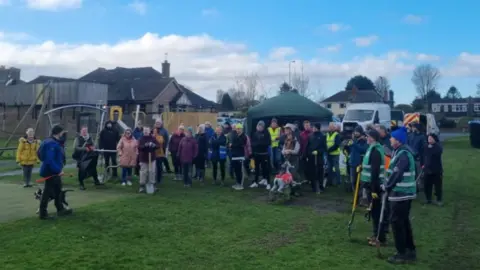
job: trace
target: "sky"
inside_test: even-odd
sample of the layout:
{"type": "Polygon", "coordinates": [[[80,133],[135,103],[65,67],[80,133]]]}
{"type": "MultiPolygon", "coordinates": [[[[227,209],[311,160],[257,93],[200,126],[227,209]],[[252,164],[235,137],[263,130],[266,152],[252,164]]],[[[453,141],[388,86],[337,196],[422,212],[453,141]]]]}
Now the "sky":
{"type": "Polygon", "coordinates": [[[245,0],[239,1],[175,0],[0,0],[0,65],[19,67],[22,71],[22,79],[29,81],[39,75],[45,75],[77,78],[99,67],[110,68],[151,66],[159,70],[166,57],[171,64],[171,73],[177,80],[208,99],[214,100],[218,89],[228,90],[243,78],[256,73],[261,94],[269,96],[275,95],[281,83],[302,73],[310,79],[309,88],[313,98],[328,97],[343,89],[349,78],[359,74],[367,76],[373,80],[379,76],[387,77],[395,94],[395,103],[410,103],[417,95],[411,80],[413,69],[419,64],[430,64],[439,69],[442,75],[437,89],[442,95],[454,84],[463,96],[476,95],[476,84],[480,82],[480,35],[476,34],[480,1],[454,1],[371,0],[367,1],[339,0],[334,1],[312,0],[289,1],[283,0],[245,0]]]}

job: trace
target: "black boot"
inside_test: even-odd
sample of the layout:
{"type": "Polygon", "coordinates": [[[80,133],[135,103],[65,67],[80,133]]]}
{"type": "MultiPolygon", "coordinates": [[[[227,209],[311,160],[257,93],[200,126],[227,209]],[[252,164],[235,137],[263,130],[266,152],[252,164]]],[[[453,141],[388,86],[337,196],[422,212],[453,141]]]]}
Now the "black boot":
{"type": "Polygon", "coordinates": [[[407,250],[406,255],[409,261],[416,261],[417,259],[416,250],[407,250]]]}
{"type": "Polygon", "coordinates": [[[57,216],[61,217],[63,216],[67,216],[73,214],[73,210],[71,209],[63,209],[59,211],[57,211],[57,216]]]}
{"type": "Polygon", "coordinates": [[[403,264],[407,263],[408,259],[407,255],[405,254],[400,254],[398,253],[388,258],[387,261],[388,262],[392,264],[403,264]]]}
{"type": "Polygon", "coordinates": [[[53,217],[48,215],[48,212],[44,211],[40,211],[39,216],[40,219],[43,220],[52,220],[56,218],[53,217]]]}

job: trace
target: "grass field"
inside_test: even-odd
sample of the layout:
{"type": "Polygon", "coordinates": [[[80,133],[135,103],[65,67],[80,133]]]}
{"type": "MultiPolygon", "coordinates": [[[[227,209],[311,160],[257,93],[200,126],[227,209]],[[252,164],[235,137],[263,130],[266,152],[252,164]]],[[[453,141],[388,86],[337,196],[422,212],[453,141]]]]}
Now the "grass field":
{"type": "MultiPolygon", "coordinates": [[[[193,189],[184,189],[182,184],[166,178],[159,193],[154,196],[137,195],[133,187],[110,186],[105,190],[88,189],[77,198],[94,204],[77,208],[72,198],[72,206],[76,208],[73,216],[52,221],[41,221],[32,216],[36,209],[31,209],[32,217],[0,224],[0,240],[3,250],[0,262],[4,269],[236,269],[400,269],[376,258],[376,249],[368,247],[364,239],[371,234],[371,225],[363,220],[364,208],[358,211],[352,241],[348,240],[346,226],[349,220],[350,196],[343,191],[332,188],[320,196],[313,196],[306,191],[304,197],[298,198],[292,205],[274,205],[266,203],[265,190],[246,190],[236,193],[225,187],[194,184],[193,189]],[[118,195],[103,202],[95,202],[92,198],[107,197],[114,193],[118,195]]],[[[480,216],[478,212],[480,193],[478,169],[480,151],[471,149],[464,138],[446,142],[444,155],[445,175],[444,179],[445,207],[422,207],[419,199],[413,206],[413,224],[418,252],[418,262],[414,265],[400,266],[404,269],[480,269],[480,216]]],[[[385,255],[394,254],[393,242],[382,250],[385,255]]],[[[19,188],[26,200],[33,200],[30,188],[27,192],[19,188]]],[[[1,195],[2,208],[11,207],[11,203],[1,195]]],[[[17,179],[3,179],[2,189],[17,179]]],[[[66,178],[67,185],[75,183],[75,178],[66,178]]]]}

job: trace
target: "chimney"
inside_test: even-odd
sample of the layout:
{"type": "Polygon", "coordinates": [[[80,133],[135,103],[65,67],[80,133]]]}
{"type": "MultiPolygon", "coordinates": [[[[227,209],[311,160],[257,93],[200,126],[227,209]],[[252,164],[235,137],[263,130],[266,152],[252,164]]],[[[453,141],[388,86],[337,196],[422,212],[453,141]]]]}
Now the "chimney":
{"type": "Polygon", "coordinates": [[[166,78],[170,78],[170,64],[166,59],[162,64],[162,75],[166,78]]]}

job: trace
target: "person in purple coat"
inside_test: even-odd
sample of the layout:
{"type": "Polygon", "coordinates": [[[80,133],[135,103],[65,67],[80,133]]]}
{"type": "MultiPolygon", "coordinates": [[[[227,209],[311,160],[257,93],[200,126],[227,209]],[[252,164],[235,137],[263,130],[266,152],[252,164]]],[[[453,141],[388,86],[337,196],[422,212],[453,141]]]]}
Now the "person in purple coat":
{"type": "Polygon", "coordinates": [[[192,166],[193,162],[196,157],[198,153],[198,146],[197,142],[193,136],[193,127],[188,127],[185,133],[186,136],[181,140],[178,146],[177,155],[178,159],[181,164],[184,184],[185,187],[191,187],[192,183],[191,174],[192,166]]]}

